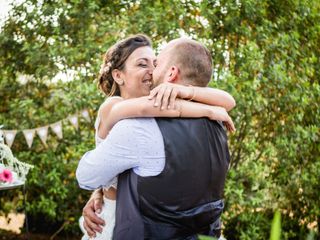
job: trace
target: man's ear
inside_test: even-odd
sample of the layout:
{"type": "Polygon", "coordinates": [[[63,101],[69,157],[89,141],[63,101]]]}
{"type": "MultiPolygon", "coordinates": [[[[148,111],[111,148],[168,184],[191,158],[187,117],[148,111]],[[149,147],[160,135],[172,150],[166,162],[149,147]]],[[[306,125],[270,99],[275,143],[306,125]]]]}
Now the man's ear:
{"type": "Polygon", "coordinates": [[[112,76],[115,81],[118,85],[122,85],[124,84],[124,80],[122,78],[122,72],[120,70],[116,69],[112,70],[112,76]]]}
{"type": "Polygon", "coordinates": [[[179,68],[176,66],[171,66],[169,70],[168,82],[174,83],[178,80],[179,76],[179,68]]]}

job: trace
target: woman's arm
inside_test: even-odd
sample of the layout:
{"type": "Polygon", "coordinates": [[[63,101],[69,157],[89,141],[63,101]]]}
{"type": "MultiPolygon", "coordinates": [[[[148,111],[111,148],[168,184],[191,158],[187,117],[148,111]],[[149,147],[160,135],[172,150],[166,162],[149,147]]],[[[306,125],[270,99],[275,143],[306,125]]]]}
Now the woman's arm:
{"type": "Polygon", "coordinates": [[[176,97],[188,100],[190,100],[210,105],[215,106],[219,106],[224,108],[228,111],[235,107],[236,104],[234,98],[228,93],[222,90],[208,87],[184,86],[184,85],[168,83],[162,83],[150,92],[149,99],[155,98],[155,106],[160,106],[162,110],[167,106],[170,108],[172,108],[176,97]]]}
{"type": "Polygon", "coordinates": [[[233,123],[231,119],[224,108],[216,106],[211,106],[204,104],[193,102],[177,99],[175,102],[176,108],[164,109],[162,110],[158,107],[154,107],[154,103],[146,97],[141,97],[132,99],[124,100],[114,105],[110,111],[108,116],[106,116],[106,127],[109,131],[119,120],[127,118],[140,117],[175,117],[194,118],[207,117],[212,120],[219,120],[227,123],[226,126],[231,131],[235,130],[233,123]]]}

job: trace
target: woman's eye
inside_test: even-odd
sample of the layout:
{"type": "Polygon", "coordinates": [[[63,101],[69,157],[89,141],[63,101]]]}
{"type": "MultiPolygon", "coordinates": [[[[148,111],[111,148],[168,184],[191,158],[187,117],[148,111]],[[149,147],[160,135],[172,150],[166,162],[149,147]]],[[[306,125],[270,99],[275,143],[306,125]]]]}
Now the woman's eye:
{"type": "Polygon", "coordinates": [[[143,63],[139,64],[140,67],[147,67],[147,64],[141,64],[143,63]]]}

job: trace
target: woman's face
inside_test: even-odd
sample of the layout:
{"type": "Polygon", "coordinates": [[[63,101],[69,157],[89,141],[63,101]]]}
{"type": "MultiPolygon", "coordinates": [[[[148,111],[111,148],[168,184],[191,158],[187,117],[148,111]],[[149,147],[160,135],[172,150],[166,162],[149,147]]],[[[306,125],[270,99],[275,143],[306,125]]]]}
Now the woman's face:
{"type": "Polygon", "coordinates": [[[152,86],[152,75],[154,68],[155,55],[151,47],[146,46],[142,47],[136,49],[128,58],[125,63],[125,67],[121,72],[121,79],[124,80],[124,84],[120,86],[121,96],[124,98],[132,98],[144,96],[148,95],[152,86]]]}

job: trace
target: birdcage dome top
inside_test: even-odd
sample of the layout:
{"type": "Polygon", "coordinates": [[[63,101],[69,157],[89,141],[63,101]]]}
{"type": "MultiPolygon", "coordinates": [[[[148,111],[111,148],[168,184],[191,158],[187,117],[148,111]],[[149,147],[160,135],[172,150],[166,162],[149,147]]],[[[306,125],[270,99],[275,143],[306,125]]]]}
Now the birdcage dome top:
{"type": "Polygon", "coordinates": [[[33,169],[33,165],[19,161],[13,154],[10,148],[4,142],[3,136],[2,135],[0,130],[0,174],[2,174],[3,179],[7,173],[8,178],[9,177],[10,177],[10,181],[1,181],[1,178],[0,181],[0,186],[9,185],[21,184],[25,182],[27,174],[32,167],[33,169]]]}

